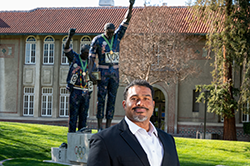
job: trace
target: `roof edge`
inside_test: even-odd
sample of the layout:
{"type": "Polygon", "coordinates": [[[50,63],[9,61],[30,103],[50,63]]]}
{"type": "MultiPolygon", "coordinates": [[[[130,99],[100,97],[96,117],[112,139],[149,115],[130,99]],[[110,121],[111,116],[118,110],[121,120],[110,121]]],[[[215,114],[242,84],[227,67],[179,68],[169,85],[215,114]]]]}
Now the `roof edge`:
{"type": "MultiPolygon", "coordinates": [[[[68,33],[0,33],[0,35],[17,35],[15,36],[20,35],[68,35],[68,33]]],[[[102,33],[76,33],[75,36],[84,35],[98,35],[102,33]]]]}

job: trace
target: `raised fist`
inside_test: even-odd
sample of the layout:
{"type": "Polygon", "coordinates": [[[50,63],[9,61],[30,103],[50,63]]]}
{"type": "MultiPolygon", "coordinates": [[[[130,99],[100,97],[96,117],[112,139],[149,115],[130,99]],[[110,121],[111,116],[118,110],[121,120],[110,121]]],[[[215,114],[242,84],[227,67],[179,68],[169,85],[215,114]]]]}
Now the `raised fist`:
{"type": "Polygon", "coordinates": [[[71,37],[75,34],[75,30],[77,29],[74,28],[70,28],[69,33],[68,32],[69,37],[71,37]]]}
{"type": "Polygon", "coordinates": [[[136,0],[129,0],[130,4],[134,5],[135,1],[136,0]]]}

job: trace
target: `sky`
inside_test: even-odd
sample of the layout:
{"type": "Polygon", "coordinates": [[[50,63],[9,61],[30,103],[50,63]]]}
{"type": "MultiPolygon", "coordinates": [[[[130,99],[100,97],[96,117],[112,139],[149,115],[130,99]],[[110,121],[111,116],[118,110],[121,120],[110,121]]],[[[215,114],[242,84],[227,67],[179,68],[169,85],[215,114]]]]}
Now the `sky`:
{"type": "MultiPolygon", "coordinates": [[[[31,10],[36,8],[49,7],[98,7],[99,5],[99,0],[50,0],[1,0],[0,11],[11,11],[16,10],[20,11],[25,10],[31,10]]],[[[187,0],[146,0],[147,2],[150,1],[152,5],[159,5],[163,3],[167,3],[167,6],[185,6],[185,2],[187,2],[187,0]]],[[[128,6],[129,4],[129,0],[114,0],[114,5],[117,6],[128,6]]],[[[143,6],[145,2],[145,0],[135,0],[135,2],[134,6],[143,6]]]]}

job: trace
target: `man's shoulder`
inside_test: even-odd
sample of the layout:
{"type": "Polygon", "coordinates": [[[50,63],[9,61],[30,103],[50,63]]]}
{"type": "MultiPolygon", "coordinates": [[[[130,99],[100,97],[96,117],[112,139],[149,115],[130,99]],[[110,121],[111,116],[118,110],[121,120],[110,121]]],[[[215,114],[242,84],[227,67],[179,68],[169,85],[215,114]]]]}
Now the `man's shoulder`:
{"type": "Polygon", "coordinates": [[[103,34],[100,34],[96,36],[92,39],[95,40],[99,40],[103,38],[102,35],[103,34]]]}
{"type": "Polygon", "coordinates": [[[65,55],[67,55],[71,54],[76,56],[80,55],[79,54],[75,52],[71,47],[70,50],[69,48],[67,52],[64,51],[65,55]]]}

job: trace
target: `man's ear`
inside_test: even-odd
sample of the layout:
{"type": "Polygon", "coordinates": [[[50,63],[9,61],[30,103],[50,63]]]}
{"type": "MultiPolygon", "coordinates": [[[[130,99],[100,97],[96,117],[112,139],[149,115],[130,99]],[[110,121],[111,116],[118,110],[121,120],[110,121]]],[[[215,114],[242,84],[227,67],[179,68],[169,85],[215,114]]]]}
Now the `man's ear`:
{"type": "Polygon", "coordinates": [[[126,101],[124,100],[123,99],[122,103],[124,110],[126,106],[126,101]]]}

